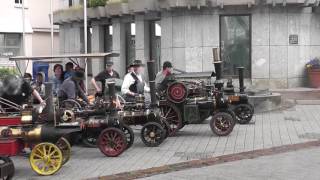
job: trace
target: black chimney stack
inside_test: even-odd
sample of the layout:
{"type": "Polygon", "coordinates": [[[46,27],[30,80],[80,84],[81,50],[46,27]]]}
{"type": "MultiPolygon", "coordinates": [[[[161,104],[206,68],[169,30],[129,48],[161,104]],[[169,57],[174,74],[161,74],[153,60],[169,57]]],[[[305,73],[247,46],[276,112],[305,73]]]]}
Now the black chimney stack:
{"type": "Polygon", "coordinates": [[[111,107],[114,111],[116,108],[114,103],[113,105],[113,101],[117,98],[116,97],[115,82],[109,82],[107,83],[108,87],[109,100],[111,104],[111,105],[110,109],[111,107]]]}
{"type": "Polygon", "coordinates": [[[148,61],[147,64],[149,80],[150,91],[151,101],[151,107],[153,107],[157,106],[156,90],[155,81],[155,63],[152,59],[151,61],[148,61]]]}
{"type": "Polygon", "coordinates": [[[241,95],[243,93],[244,93],[245,88],[244,83],[244,67],[237,67],[239,75],[239,87],[241,95]]]}
{"type": "Polygon", "coordinates": [[[213,48],[213,58],[214,62],[213,60],[215,70],[216,80],[214,83],[215,87],[219,90],[222,90],[224,83],[222,79],[222,60],[221,62],[220,57],[219,48],[213,48]]]}

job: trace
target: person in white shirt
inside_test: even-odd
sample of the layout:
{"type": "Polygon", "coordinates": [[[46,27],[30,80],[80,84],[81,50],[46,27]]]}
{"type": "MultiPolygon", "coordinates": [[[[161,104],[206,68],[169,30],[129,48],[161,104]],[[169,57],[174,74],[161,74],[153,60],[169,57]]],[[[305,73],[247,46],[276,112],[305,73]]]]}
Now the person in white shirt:
{"type": "Polygon", "coordinates": [[[144,65],[141,60],[135,60],[132,65],[133,69],[133,72],[127,74],[124,78],[123,85],[122,83],[121,91],[124,96],[125,100],[129,102],[133,102],[135,98],[135,96],[142,95],[144,95],[145,92],[150,92],[150,89],[146,84],[142,77],[144,70],[144,65]]]}

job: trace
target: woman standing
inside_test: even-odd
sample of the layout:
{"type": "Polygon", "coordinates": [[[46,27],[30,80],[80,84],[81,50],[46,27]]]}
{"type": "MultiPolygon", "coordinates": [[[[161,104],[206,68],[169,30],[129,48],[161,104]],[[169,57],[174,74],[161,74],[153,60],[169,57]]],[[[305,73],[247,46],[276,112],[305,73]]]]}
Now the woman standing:
{"type": "Polygon", "coordinates": [[[61,85],[62,84],[64,79],[63,70],[63,66],[60,64],[55,64],[53,69],[54,73],[54,76],[51,81],[52,81],[53,85],[53,92],[54,96],[57,96],[59,90],[61,85]]]}

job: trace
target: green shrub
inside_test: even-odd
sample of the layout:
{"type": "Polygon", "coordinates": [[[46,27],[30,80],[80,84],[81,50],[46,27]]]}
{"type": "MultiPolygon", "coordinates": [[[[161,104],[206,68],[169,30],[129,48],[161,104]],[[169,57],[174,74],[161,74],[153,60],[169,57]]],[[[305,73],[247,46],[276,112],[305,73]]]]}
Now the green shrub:
{"type": "Polygon", "coordinates": [[[88,7],[92,7],[105,6],[106,5],[106,1],[108,0],[89,0],[88,3],[88,7]]]}
{"type": "Polygon", "coordinates": [[[10,68],[0,68],[0,79],[2,79],[7,76],[10,75],[17,75],[18,73],[16,69],[10,68]]]}

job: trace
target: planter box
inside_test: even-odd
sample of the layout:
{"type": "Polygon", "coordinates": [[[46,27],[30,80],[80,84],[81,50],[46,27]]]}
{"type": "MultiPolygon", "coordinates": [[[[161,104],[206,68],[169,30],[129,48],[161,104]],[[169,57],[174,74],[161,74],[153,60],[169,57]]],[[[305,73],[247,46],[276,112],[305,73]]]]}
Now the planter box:
{"type": "Polygon", "coordinates": [[[207,6],[207,0],[158,0],[160,8],[166,8],[164,9],[171,8],[188,7],[203,7],[207,6]]]}
{"type": "Polygon", "coordinates": [[[320,88],[320,69],[311,69],[307,71],[310,85],[313,88],[320,88]]]}
{"type": "Polygon", "coordinates": [[[130,12],[137,12],[152,11],[157,9],[157,0],[128,0],[128,8],[130,12]]]}
{"type": "Polygon", "coordinates": [[[87,14],[88,18],[95,19],[95,18],[99,18],[100,16],[98,11],[94,8],[87,8],[87,14]]]}
{"type": "Polygon", "coordinates": [[[217,6],[221,6],[221,5],[225,6],[232,5],[242,5],[255,4],[255,0],[211,0],[213,4],[215,2],[217,6]]]}
{"type": "MultiPolygon", "coordinates": [[[[287,4],[304,4],[305,2],[305,0],[285,0],[286,5],[287,4]]],[[[275,4],[273,3],[278,4],[283,4],[284,2],[283,0],[267,0],[267,4],[275,4]]],[[[309,0],[308,3],[315,3],[315,0],[309,0]]]]}
{"type": "Polygon", "coordinates": [[[107,15],[112,15],[110,16],[116,15],[129,14],[128,5],[128,3],[109,3],[111,4],[107,4],[106,7],[107,15]]]}
{"type": "Polygon", "coordinates": [[[54,17],[53,15],[54,23],[60,24],[62,23],[66,23],[74,21],[81,21],[84,17],[83,13],[84,13],[82,8],[73,9],[71,8],[69,9],[61,10],[54,12],[54,17]]]}

